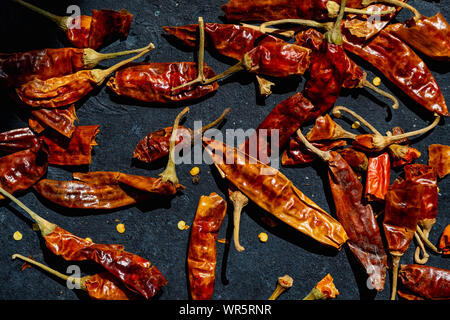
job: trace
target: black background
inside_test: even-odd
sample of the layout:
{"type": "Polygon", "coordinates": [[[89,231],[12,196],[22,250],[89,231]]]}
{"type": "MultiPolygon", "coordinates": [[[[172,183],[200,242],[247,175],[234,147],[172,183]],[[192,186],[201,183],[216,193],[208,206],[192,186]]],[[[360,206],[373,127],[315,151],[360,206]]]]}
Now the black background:
{"type": "MultiPolygon", "coordinates": [[[[263,300],[268,298],[275,287],[277,277],[289,274],[294,278],[294,286],[281,296],[279,300],[300,300],[329,272],[341,294],[336,299],[390,299],[390,276],[383,292],[377,293],[366,288],[366,275],[346,247],[339,252],[326,248],[280,223],[275,227],[269,227],[260,220],[266,213],[251,203],[244,210],[241,221],[241,244],[247,249],[242,253],[237,252],[232,245],[217,244],[217,258],[216,281],[213,300],[263,300]],[[257,236],[261,232],[269,233],[268,243],[260,243],[257,236]]],[[[166,300],[189,299],[186,269],[186,256],[190,230],[181,232],[177,227],[178,220],[185,220],[191,226],[200,196],[215,192],[226,195],[226,185],[214,168],[206,164],[200,165],[200,184],[193,186],[189,172],[192,166],[183,164],[177,167],[178,178],[188,188],[170,201],[154,202],[110,212],[92,211],[73,211],[57,207],[41,199],[32,191],[19,195],[22,201],[45,218],[79,236],[92,238],[94,242],[123,244],[127,250],[148,259],[161,270],[168,282],[157,299],[166,300]],[[125,224],[126,232],[120,235],[115,228],[118,221],[125,224]]],[[[68,168],[50,167],[46,177],[56,180],[70,180],[72,171],[119,171],[132,174],[155,176],[163,170],[164,165],[148,167],[136,165],[131,158],[137,142],[150,132],[170,125],[183,106],[154,106],[116,99],[104,85],[80,104],[77,112],[80,125],[100,125],[100,132],[96,140],[100,146],[94,147],[92,164],[88,167],[68,168]]],[[[80,5],[83,14],[89,15],[93,9],[104,8],[118,10],[125,8],[135,16],[128,39],[123,42],[116,42],[101,51],[108,52],[137,48],[153,42],[157,48],[148,55],[149,60],[156,62],[194,61],[197,54],[165,36],[161,26],[195,24],[199,15],[207,22],[223,22],[223,13],[219,7],[227,1],[177,0],[71,1],[34,1],[39,5],[63,16],[68,5],[80,5]]],[[[88,299],[85,293],[67,289],[64,282],[36,269],[19,270],[23,262],[11,260],[11,254],[18,253],[32,257],[64,273],[70,264],[50,253],[38,234],[31,229],[31,220],[13,206],[4,202],[0,208],[0,300],[65,300],[88,299]],[[24,235],[22,241],[15,241],[12,236],[17,229],[24,235]]],[[[297,81],[279,81],[272,95],[264,100],[258,99],[254,76],[240,72],[221,82],[217,92],[206,99],[189,104],[191,110],[183,124],[191,127],[196,120],[211,121],[229,106],[233,109],[221,129],[241,128],[245,130],[256,127],[277,104],[303,88],[304,78],[297,81]]],[[[369,81],[377,74],[383,81],[381,87],[395,94],[401,100],[400,108],[391,112],[389,106],[390,102],[363,89],[343,92],[337,103],[351,108],[364,116],[382,133],[398,125],[409,131],[426,126],[433,119],[431,115],[384,79],[381,74],[368,64],[354,58],[369,74],[369,81]]],[[[3,1],[0,13],[0,51],[9,52],[67,46],[63,36],[51,22],[7,1],[3,1]]],[[[296,186],[320,206],[333,215],[333,202],[329,189],[325,166],[318,163],[308,167],[280,169],[296,186]]],[[[437,242],[445,226],[450,223],[450,216],[447,204],[449,200],[449,179],[439,181],[440,192],[438,220],[429,237],[433,243],[437,242]]],[[[414,146],[423,153],[417,162],[427,163],[427,145],[434,143],[448,144],[449,127],[445,118],[431,133],[414,141],[414,146]]],[[[0,131],[26,126],[22,118],[15,112],[16,106],[5,97],[2,101],[0,112],[0,131]]],[[[439,83],[445,97],[449,96],[449,65],[424,59],[439,83]]],[[[432,2],[415,0],[408,2],[417,7],[424,15],[431,16],[440,11],[449,20],[449,1],[432,2]]],[[[229,67],[229,62],[206,53],[206,62],[218,73],[229,67]]],[[[219,238],[231,237],[232,232],[231,205],[219,234],[219,238]]],[[[428,265],[449,269],[449,260],[431,253],[428,265]]],[[[79,263],[84,275],[98,272],[98,268],[88,263],[79,263]]],[[[406,264],[413,263],[414,242],[400,262],[406,264]]],[[[401,21],[412,15],[404,11],[396,18],[401,21]]],[[[348,129],[351,123],[338,119],[341,125],[348,129]]],[[[395,179],[402,171],[393,170],[391,179],[395,179]]],[[[101,65],[106,67],[118,61],[109,61],[101,65]]]]}

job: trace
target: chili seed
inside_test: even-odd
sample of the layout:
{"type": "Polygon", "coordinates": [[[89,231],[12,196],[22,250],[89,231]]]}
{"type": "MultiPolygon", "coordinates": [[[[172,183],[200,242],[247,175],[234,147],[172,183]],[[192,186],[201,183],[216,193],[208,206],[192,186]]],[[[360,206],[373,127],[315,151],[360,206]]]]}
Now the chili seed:
{"type": "Polygon", "coordinates": [[[379,86],[381,83],[381,78],[379,77],[375,77],[372,82],[374,84],[372,85],[379,86]]]}
{"type": "Polygon", "coordinates": [[[259,234],[258,237],[261,242],[267,242],[268,238],[268,235],[265,233],[263,232],[259,234]]]}
{"type": "Polygon", "coordinates": [[[354,129],[358,129],[360,126],[360,122],[359,121],[355,121],[352,125],[353,130],[354,129]]]}
{"type": "Polygon", "coordinates": [[[125,228],[124,224],[117,224],[116,229],[119,233],[123,233],[125,232],[125,228]]]}
{"type": "Polygon", "coordinates": [[[194,167],[190,170],[190,174],[193,176],[195,176],[199,174],[200,170],[198,167],[194,167]]]}
{"type": "Polygon", "coordinates": [[[22,234],[18,231],[16,231],[13,235],[14,240],[19,241],[23,238],[22,234]]]}

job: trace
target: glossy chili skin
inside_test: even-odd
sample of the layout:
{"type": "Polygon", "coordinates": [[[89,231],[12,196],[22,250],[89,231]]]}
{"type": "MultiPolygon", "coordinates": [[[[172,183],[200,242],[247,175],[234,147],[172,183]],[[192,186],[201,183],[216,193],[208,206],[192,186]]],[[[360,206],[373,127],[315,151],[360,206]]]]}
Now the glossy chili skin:
{"type": "Polygon", "coordinates": [[[75,18],[79,18],[80,24],[79,28],[77,27],[70,28],[66,31],[66,35],[70,43],[74,46],[78,48],[89,48],[89,38],[91,30],[92,16],[82,15],[81,16],[74,18],[72,22],[72,26],[76,24],[75,18]]]}
{"type": "MultiPolygon", "coordinates": [[[[48,154],[48,150],[45,144],[39,143],[31,148],[13,153],[0,158],[0,185],[8,192],[12,194],[13,193],[26,190],[31,187],[44,176],[47,171],[48,160],[47,162],[48,154]]],[[[0,200],[5,198],[0,196],[0,200]]]]}
{"type": "Polygon", "coordinates": [[[383,201],[390,185],[390,176],[391,166],[389,154],[385,152],[375,157],[370,157],[368,163],[367,173],[366,178],[365,197],[370,201],[383,201]]]}
{"type": "Polygon", "coordinates": [[[96,244],[76,236],[65,230],[57,226],[52,231],[44,236],[47,248],[53,253],[68,261],[77,261],[92,260],[104,267],[107,271],[119,279],[130,289],[138,293],[147,299],[153,297],[167,282],[159,270],[146,259],[125,251],[122,245],[112,245],[96,244]]]}
{"type": "Polygon", "coordinates": [[[149,199],[156,195],[167,196],[175,195],[178,191],[184,187],[180,185],[175,186],[169,182],[164,182],[159,178],[145,177],[125,174],[117,172],[92,172],[88,173],[74,173],[74,181],[57,181],[46,179],[39,181],[34,187],[37,192],[45,198],[50,201],[66,208],[87,209],[112,209],[126,206],[149,199]]]}
{"type": "Polygon", "coordinates": [[[190,288],[190,294],[193,300],[210,300],[213,295],[215,279],[215,272],[217,255],[216,242],[217,236],[227,210],[227,202],[216,193],[212,193],[208,196],[201,196],[199,202],[191,229],[187,259],[188,273],[190,288]]]}
{"type": "Polygon", "coordinates": [[[29,149],[37,145],[39,145],[39,141],[36,136],[31,130],[31,129],[27,127],[25,128],[15,129],[5,132],[0,133],[0,151],[8,153],[29,149]]]}
{"type": "MultiPolygon", "coordinates": [[[[172,88],[182,85],[197,78],[198,72],[197,64],[193,62],[175,62],[171,63],[157,63],[139,64],[119,70],[111,77],[107,83],[108,87],[116,94],[123,97],[149,103],[166,103],[187,101],[198,99],[211,93],[217,90],[218,86],[217,82],[206,85],[193,85],[173,91],[172,88]]],[[[215,76],[214,71],[205,65],[204,70],[204,74],[207,79],[215,76]]]]}
{"type": "Polygon", "coordinates": [[[442,254],[446,255],[450,255],[450,225],[447,225],[442,234],[439,243],[439,249],[442,250],[442,254]]]}
{"type": "Polygon", "coordinates": [[[431,112],[435,112],[443,116],[449,116],[446,103],[443,95],[434,77],[428,68],[419,56],[407,45],[401,40],[387,31],[382,30],[365,44],[347,35],[344,38],[344,45],[345,49],[364,59],[380,71],[389,80],[403,91],[408,96],[431,112]]]}
{"type": "Polygon", "coordinates": [[[383,224],[384,231],[390,253],[392,254],[401,255],[407,250],[417,228],[421,205],[420,200],[423,194],[423,186],[407,179],[402,181],[395,181],[390,187],[386,195],[385,210],[383,224]]]}
{"type": "Polygon", "coordinates": [[[219,171],[237,188],[260,207],[297,230],[309,236],[323,244],[339,249],[348,238],[341,224],[319,207],[292,184],[290,180],[277,170],[249,157],[248,155],[217,140],[211,140],[204,137],[203,140],[205,149],[212,158],[219,171]]]}
{"type": "MultiPolygon", "coordinates": [[[[326,20],[330,20],[326,5],[328,1],[326,0],[295,0],[291,1],[287,0],[231,0],[221,8],[224,12],[227,20],[248,21],[267,21],[285,19],[299,19],[326,20]]],[[[361,8],[361,0],[352,0],[347,2],[346,7],[361,8]]],[[[341,2],[338,0],[337,3],[341,2]]]]}
{"type": "Polygon", "coordinates": [[[331,118],[327,113],[325,116],[321,116],[316,119],[313,128],[307,133],[306,138],[310,141],[332,140],[339,139],[338,125],[331,118]]]}
{"type": "MultiPolygon", "coordinates": [[[[291,165],[302,165],[310,163],[316,160],[317,156],[310,151],[305,146],[298,138],[290,139],[288,149],[283,152],[282,159],[282,165],[288,166],[291,165]]],[[[346,142],[343,140],[339,140],[335,141],[331,141],[315,142],[310,143],[315,147],[322,151],[328,151],[332,149],[342,147],[346,145],[346,142]]]]}
{"type": "Polygon", "coordinates": [[[329,168],[328,172],[330,185],[336,209],[336,215],[343,226],[349,238],[347,243],[352,252],[365,269],[374,288],[378,291],[383,290],[386,276],[387,258],[379,228],[371,204],[362,204],[363,187],[358,177],[353,170],[343,158],[336,152],[330,150],[328,164],[329,168]]]}
{"type": "MultiPolygon", "coordinates": [[[[206,36],[206,43],[207,47],[224,56],[240,61],[246,53],[250,51],[258,45],[268,42],[277,42],[284,43],[285,41],[273,36],[265,34],[257,30],[244,26],[232,24],[205,23],[204,28],[206,36]]],[[[176,27],[162,27],[166,32],[174,36],[185,44],[190,47],[194,47],[197,45],[198,33],[198,24],[193,24],[191,25],[176,27]]]]}
{"type": "Polygon", "coordinates": [[[399,276],[402,284],[402,289],[399,290],[399,295],[409,300],[421,300],[425,299],[440,300],[450,300],[450,271],[445,269],[437,268],[430,266],[413,264],[411,265],[401,265],[401,268],[399,272],[399,276]],[[403,288],[406,289],[404,292],[403,288]]]}
{"type": "Polygon", "coordinates": [[[97,82],[94,78],[90,70],[83,70],[78,72],[64,76],[51,78],[46,80],[35,79],[15,89],[15,91],[20,100],[29,106],[36,108],[55,108],[67,106],[76,102],[85,97],[86,95],[97,87],[97,82]]]}
{"type": "Polygon", "coordinates": [[[73,134],[76,129],[74,122],[78,119],[76,114],[76,110],[74,105],[70,105],[72,106],[61,108],[57,108],[47,109],[43,108],[37,109],[32,109],[29,111],[31,115],[29,119],[29,124],[30,128],[37,133],[40,133],[48,127],[56,131],[66,137],[71,138],[73,134]]]}
{"type": "Polygon", "coordinates": [[[59,49],[42,49],[25,52],[11,53],[0,53],[0,85],[7,88],[19,86],[34,79],[46,80],[55,77],[70,74],[86,68],[83,60],[84,50],[75,48],[61,48],[59,49]]]}
{"type": "Polygon", "coordinates": [[[342,157],[352,168],[355,172],[360,173],[367,171],[368,165],[369,160],[365,153],[358,151],[350,147],[351,148],[346,148],[341,150],[337,150],[337,151],[342,157]]]}
{"type": "Polygon", "coordinates": [[[407,21],[401,23],[393,24],[387,27],[387,31],[393,34],[415,49],[429,57],[435,60],[447,62],[450,61],[450,26],[440,12],[431,17],[427,17],[423,16],[419,19],[417,21],[413,18],[407,21]]]}
{"type": "Polygon", "coordinates": [[[335,298],[338,294],[339,296],[339,292],[335,286],[333,280],[332,276],[328,273],[323,279],[316,284],[315,289],[319,290],[324,296],[326,298],[335,298]]]}
{"type": "Polygon", "coordinates": [[[107,272],[103,272],[82,279],[83,281],[83,285],[88,294],[92,299],[101,300],[111,300],[115,301],[120,300],[132,300],[137,299],[138,296],[131,291],[124,287],[122,283],[116,277],[111,274],[107,272]]]}
{"type": "MultiPolygon", "coordinates": [[[[389,146],[388,149],[392,159],[392,167],[399,167],[404,166],[411,163],[415,160],[421,156],[421,154],[418,150],[414,148],[409,146],[410,142],[408,138],[401,140],[396,143],[389,146]]],[[[399,135],[405,133],[401,127],[394,127],[392,130],[392,135],[394,136],[399,135]]]]}
{"type": "Polygon", "coordinates": [[[428,164],[434,168],[441,179],[445,177],[446,175],[450,173],[450,146],[446,145],[438,144],[433,144],[428,146],[428,164]]]}
{"type": "Polygon", "coordinates": [[[91,149],[96,145],[95,138],[99,132],[99,128],[98,124],[93,126],[78,126],[70,139],[67,138],[55,132],[46,133],[42,138],[49,148],[49,153],[48,162],[53,165],[70,166],[89,165],[91,162],[91,149]]]}

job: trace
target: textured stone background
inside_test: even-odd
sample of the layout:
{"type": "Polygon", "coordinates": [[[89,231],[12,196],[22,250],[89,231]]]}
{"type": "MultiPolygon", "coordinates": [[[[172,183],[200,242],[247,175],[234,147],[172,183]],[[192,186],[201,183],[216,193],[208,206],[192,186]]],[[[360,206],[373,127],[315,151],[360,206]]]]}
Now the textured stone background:
{"type": "MultiPolygon", "coordinates": [[[[233,247],[218,243],[217,258],[218,262],[214,299],[266,299],[274,289],[277,277],[288,273],[294,280],[294,287],[279,299],[301,299],[326,273],[331,273],[340,292],[338,299],[388,299],[390,290],[389,276],[384,291],[379,293],[367,289],[365,276],[357,262],[346,248],[339,252],[329,250],[282,224],[271,229],[260,220],[266,214],[254,205],[249,205],[244,211],[241,224],[241,242],[246,248],[245,253],[238,253],[233,247]],[[269,241],[264,244],[259,242],[257,236],[262,231],[269,233],[269,241]]],[[[190,225],[193,220],[199,197],[214,192],[224,195],[227,189],[214,168],[201,164],[201,183],[193,186],[189,175],[190,165],[179,165],[178,176],[187,189],[171,201],[107,212],[65,210],[43,201],[32,191],[19,195],[22,201],[45,218],[82,237],[90,237],[97,243],[122,243],[127,250],[147,258],[162,271],[169,282],[158,299],[188,299],[186,259],[189,231],[182,232],[177,229],[177,221],[184,220],[190,225]],[[115,232],[116,220],[125,224],[126,231],[123,235],[115,232]]],[[[99,146],[94,148],[92,164],[87,168],[71,169],[85,171],[121,171],[126,173],[155,176],[164,168],[135,166],[131,160],[133,150],[138,141],[149,132],[170,125],[181,107],[143,105],[118,100],[103,86],[83,102],[78,111],[80,125],[99,124],[101,130],[97,139],[99,146]]],[[[157,48],[147,56],[154,62],[187,61],[195,60],[195,53],[180,47],[164,35],[162,26],[196,23],[198,16],[203,16],[206,22],[219,22],[224,19],[220,7],[226,0],[195,0],[59,1],[35,1],[56,13],[63,14],[68,5],[75,4],[80,5],[83,14],[89,14],[94,9],[106,8],[119,10],[124,7],[136,16],[127,41],[115,43],[102,50],[108,52],[141,47],[152,41],[157,48]]],[[[50,254],[37,233],[31,230],[31,221],[14,206],[4,202],[0,208],[0,299],[67,300],[88,298],[84,293],[66,289],[65,283],[35,269],[20,271],[21,261],[11,261],[11,254],[31,255],[36,259],[64,273],[70,264],[50,254]],[[23,240],[14,242],[12,235],[17,230],[23,234],[23,240]]],[[[257,98],[254,77],[243,73],[239,73],[221,82],[221,87],[214,95],[190,105],[191,111],[184,124],[191,127],[195,120],[210,121],[228,107],[234,108],[222,128],[255,128],[276,105],[303,87],[304,79],[289,84],[280,81],[274,93],[264,101],[257,98]]],[[[397,125],[408,131],[426,126],[431,119],[431,115],[382,78],[384,83],[381,87],[394,93],[401,101],[400,108],[392,113],[388,110],[388,101],[363,90],[342,93],[337,103],[352,108],[369,119],[382,133],[397,125]]],[[[8,52],[64,46],[63,37],[50,22],[4,0],[0,16],[1,51],[8,52]]],[[[281,169],[303,192],[329,212],[333,213],[333,201],[329,190],[325,167],[321,163],[308,167],[281,169]]],[[[450,223],[449,200],[449,178],[439,181],[440,193],[440,207],[438,221],[430,236],[432,242],[436,243],[445,226],[450,223]]],[[[448,119],[430,134],[415,140],[414,146],[422,152],[420,163],[427,163],[427,146],[432,143],[448,144],[448,119]]],[[[24,122],[15,113],[15,105],[4,97],[2,104],[0,120],[1,131],[24,126],[24,122]]],[[[449,66],[425,59],[440,85],[445,97],[449,97],[450,89],[449,66]]],[[[449,20],[449,1],[432,2],[420,0],[410,0],[411,4],[417,6],[423,14],[430,16],[439,11],[449,20]]],[[[71,170],[51,166],[47,176],[54,180],[71,179],[71,170]]],[[[206,53],[206,61],[218,73],[230,65],[206,53]]],[[[218,236],[222,238],[232,236],[232,220],[228,214],[218,236]]],[[[449,268],[449,260],[432,254],[428,265],[449,268]]],[[[88,263],[78,263],[84,274],[93,274],[98,268],[88,263]]],[[[379,74],[374,68],[357,59],[358,63],[369,73],[369,80],[379,74]]],[[[403,258],[402,263],[413,263],[414,243],[403,258]]],[[[410,16],[409,12],[402,12],[397,19],[402,20],[410,16]]],[[[399,175],[400,171],[393,171],[392,181],[399,175]]],[[[339,121],[344,127],[349,128],[349,122],[339,121]]],[[[107,67],[117,61],[102,64],[107,67]]]]}

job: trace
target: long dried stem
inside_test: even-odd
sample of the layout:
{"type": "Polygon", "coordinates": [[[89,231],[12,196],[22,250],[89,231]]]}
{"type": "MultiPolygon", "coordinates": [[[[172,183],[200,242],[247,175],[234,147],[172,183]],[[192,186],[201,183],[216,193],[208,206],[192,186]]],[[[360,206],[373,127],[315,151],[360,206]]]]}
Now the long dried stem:
{"type": "MultiPolygon", "coordinates": [[[[345,8],[345,13],[364,15],[386,15],[390,14],[395,13],[396,9],[392,8],[388,10],[378,11],[370,11],[362,9],[349,8],[345,8]]],[[[336,18],[338,15],[340,9],[340,5],[337,2],[333,1],[328,1],[326,5],[327,7],[328,12],[328,16],[331,18],[336,18]]]]}
{"type": "Polygon", "coordinates": [[[331,157],[329,152],[320,150],[311,144],[302,133],[300,129],[298,129],[297,132],[297,134],[299,138],[306,147],[312,152],[322,159],[324,162],[328,162],[330,158],[331,157]]]}
{"type": "Polygon", "coordinates": [[[375,86],[371,83],[365,79],[364,79],[361,84],[363,86],[368,88],[385,97],[393,101],[394,103],[392,106],[393,109],[398,109],[399,105],[399,103],[396,97],[389,93],[375,86]]]}
{"type": "Polygon", "coordinates": [[[226,116],[231,110],[231,108],[226,108],[219,118],[208,124],[199,129],[195,130],[193,136],[196,136],[203,133],[209,129],[214,127],[224,120],[226,116]]]}
{"type": "Polygon", "coordinates": [[[422,14],[414,7],[404,2],[397,0],[364,0],[360,3],[365,7],[373,3],[385,3],[390,4],[404,8],[413,12],[415,21],[419,20],[422,16],[422,14]]]}
{"type": "Polygon", "coordinates": [[[414,258],[416,263],[420,264],[424,264],[428,261],[429,255],[426,250],[424,245],[418,233],[416,231],[414,235],[417,241],[418,245],[418,246],[415,251],[414,258]],[[420,252],[422,251],[423,253],[423,257],[420,257],[420,252]]]}
{"type": "Polygon", "coordinates": [[[56,23],[61,30],[66,31],[68,30],[68,22],[70,18],[69,16],[59,16],[42,9],[27,2],[20,0],[12,0],[12,1],[25,7],[36,13],[41,15],[56,23]]]}
{"type": "Polygon", "coordinates": [[[232,202],[234,207],[233,216],[234,233],[233,234],[234,244],[237,251],[241,252],[245,250],[245,249],[241,244],[240,246],[239,237],[240,219],[242,210],[248,203],[248,199],[242,192],[238,191],[235,191],[230,194],[230,199],[232,202]]]}
{"type": "Polygon", "coordinates": [[[366,120],[361,116],[355,112],[343,106],[336,106],[332,111],[332,112],[334,115],[339,117],[340,112],[343,111],[351,115],[362,123],[375,134],[381,136],[382,136],[381,133],[366,120]]]}
{"type": "Polygon", "coordinates": [[[421,228],[418,225],[416,231],[424,243],[433,251],[438,254],[441,254],[442,252],[432,244],[423,232],[421,228]]]}
{"type": "Polygon", "coordinates": [[[392,287],[391,300],[396,300],[397,287],[398,281],[398,277],[399,265],[400,259],[402,255],[401,254],[397,254],[391,253],[392,257],[393,268],[392,275],[393,276],[392,283],[392,287]]]}
{"type": "Polygon", "coordinates": [[[92,49],[88,48],[83,49],[84,51],[83,62],[86,69],[94,68],[97,65],[101,62],[105,60],[116,58],[122,56],[131,54],[140,53],[147,50],[149,46],[146,46],[146,47],[138,49],[129,50],[111,53],[100,53],[92,49]]]}

